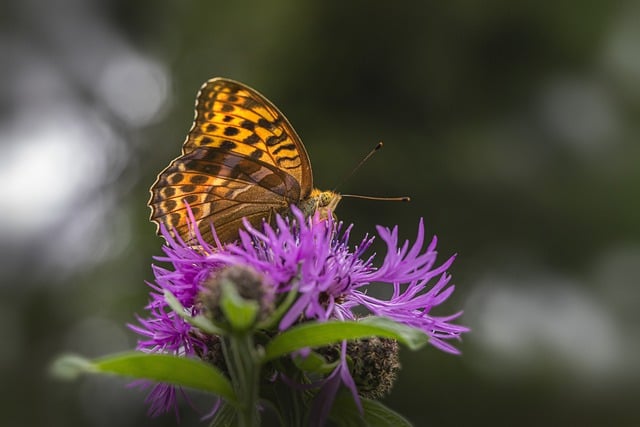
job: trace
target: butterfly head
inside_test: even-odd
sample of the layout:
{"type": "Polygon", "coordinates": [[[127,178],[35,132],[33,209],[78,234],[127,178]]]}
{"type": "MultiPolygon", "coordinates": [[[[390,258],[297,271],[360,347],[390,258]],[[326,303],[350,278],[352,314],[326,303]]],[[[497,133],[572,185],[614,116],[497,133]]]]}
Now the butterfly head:
{"type": "Polygon", "coordinates": [[[315,212],[319,212],[320,218],[325,219],[329,217],[329,212],[333,213],[341,199],[341,195],[332,191],[322,191],[317,189],[313,189],[309,197],[301,201],[297,206],[301,209],[305,216],[312,216],[315,212]]]}

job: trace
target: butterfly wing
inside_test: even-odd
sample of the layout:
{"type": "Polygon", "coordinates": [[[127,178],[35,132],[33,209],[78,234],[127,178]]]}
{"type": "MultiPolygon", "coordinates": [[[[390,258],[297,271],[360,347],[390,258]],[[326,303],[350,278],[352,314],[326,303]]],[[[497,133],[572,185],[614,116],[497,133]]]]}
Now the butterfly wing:
{"type": "Polygon", "coordinates": [[[210,224],[214,223],[219,239],[224,242],[236,239],[244,217],[255,223],[275,212],[280,212],[299,199],[300,191],[299,183],[289,174],[267,163],[230,152],[201,147],[174,160],[161,174],[154,188],[151,204],[155,221],[164,223],[186,240],[191,240],[187,222],[185,202],[189,205],[198,224],[201,233],[207,241],[212,241],[210,224]]]}
{"type": "Polygon", "coordinates": [[[193,238],[188,229],[186,201],[191,208],[200,231],[207,241],[212,241],[210,227],[212,223],[221,241],[226,242],[236,239],[244,216],[253,224],[258,224],[262,218],[270,218],[274,212],[282,212],[290,205],[308,197],[312,189],[312,173],[307,153],[298,136],[283,114],[261,94],[243,84],[226,79],[214,78],[205,83],[197,95],[195,120],[183,146],[183,155],[174,160],[158,177],[151,189],[150,206],[152,210],[151,219],[159,225],[163,223],[188,241],[193,238]]]}
{"type": "Polygon", "coordinates": [[[183,153],[187,153],[200,146],[217,147],[268,163],[290,174],[300,183],[303,190],[302,197],[307,197],[313,187],[311,165],[305,148],[296,132],[283,114],[265,97],[253,89],[232,80],[221,78],[215,78],[206,82],[201,88],[197,97],[195,121],[183,146],[183,153]]]}

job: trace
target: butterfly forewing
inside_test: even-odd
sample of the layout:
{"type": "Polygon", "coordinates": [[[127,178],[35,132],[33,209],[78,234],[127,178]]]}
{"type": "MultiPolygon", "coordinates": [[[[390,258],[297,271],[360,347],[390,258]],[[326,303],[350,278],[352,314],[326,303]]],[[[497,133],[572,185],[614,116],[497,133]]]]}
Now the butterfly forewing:
{"type": "Polygon", "coordinates": [[[307,153],[295,131],[283,114],[269,101],[256,91],[240,83],[225,79],[216,78],[208,81],[201,88],[197,98],[194,124],[183,146],[183,153],[187,153],[200,146],[217,147],[268,163],[291,174],[306,192],[303,196],[307,196],[313,186],[311,168],[307,153]]]}
{"type": "Polygon", "coordinates": [[[183,146],[183,155],[174,160],[158,177],[151,189],[151,219],[159,224],[163,223],[187,241],[193,240],[193,232],[189,230],[186,202],[192,211],[201,233],[206,240],[211,241],[211,223],[222,243],[236,239],[244,217],[254,224],[269,218],[310,195],[312,188],[311,168],[307,154],[299,138],[284,116],[265,98],[257,92],[237,82],[215,77],[204,84],[197,97],[195,121],[183,146]]]}

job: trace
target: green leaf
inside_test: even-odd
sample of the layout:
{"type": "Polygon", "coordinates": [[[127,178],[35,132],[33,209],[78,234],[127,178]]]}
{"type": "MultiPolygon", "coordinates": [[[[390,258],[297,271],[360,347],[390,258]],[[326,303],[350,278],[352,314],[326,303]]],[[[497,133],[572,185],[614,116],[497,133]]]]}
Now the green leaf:
{"type": "Polygon", "coordinates": [[[67,379],[76,377],[83,373],[93,373],[111,374],[172,384],[212,393],[218,395],[233,404],[236,400],[235,394],[228,379],[214,367],[201,361],[194,359],[164,354],[150,354],[138,352],[128,352],[91,360],[85,359],[78,356],[63,356],[54,362],[53,366],[54,374],[67,379]]]}
{"type": "Polygon", "coordinates": [[[378,401],[361,398],[361,402],[363,409],[363,414],[361,414],[355,403],[351,394],[342,392],[337,396],[330,413],[329,418],[339,426],[344,427],[358,427],[362,426],[375,427],[411,427],[412,425],[408,420],[378,401]]]}
{"type": "Polygon", "coordinates": [[[378,401],[366,399],[362,399],[362,403],[364,411],[364,418],[369,426],[374,427],[381,427],[385,426],[392,427],[410,427],[412,426],[411,422],[399,414],[378,401]]]}
{"type": "Polygon", "coordinates": [[[246,300],[241,297],[237,292],[235,287],[232,282],[227,281],[222,284],[223,291],[220,306],[226,318],[229,322],[233,330],[240,331],[246,331],[254,324],[259,308],[257,301],[246,300]]]}
{"type": "Polygon", "coordinates": [[[98,372],[95,368],[92,362],[85,358],[75,355],[68,354],[58,357],[52,364],[50,368],[50,374],[57,378],[64,380],[74,380],[84,373],[94,373],[98,372]]]}
{"type": "Polygon", "coordinates": [[[359,323],[362,324],[374,327],[378,327],[387,331],[391,335],[385,335],[381,333],[376,335],[381,337],[392,338],[407,346],[410,350],[417,350],[423,347],[428,343],[429,337],[426,333],[419,329],[408,326],[385,317],[370,316],[359,319],[359,323]]]}
{"type": "Polygon", "coordinates": [[[327,374],[333,371],[337,365],[338,361],[331,363],[327,363],[324,357],[316,352],[311,352],[305,357],[298,356],[293,359],[294,364],[301,370],[307,372],[311,372],[321,374],[327,374]]]}
{"type": "Polygon", "coordinates": [[[376,336],[395,339],[413,350],[423,347],[428,341],[428,336],[420,330],[398,323],[386,318],[372,316],[356,321],[344,321],[310,322],[296,326],[275,337],[265,348],[265,362],[290,353],[299,349],[309,347],[313,348],[327,345],[343,341],[376,336]]]}

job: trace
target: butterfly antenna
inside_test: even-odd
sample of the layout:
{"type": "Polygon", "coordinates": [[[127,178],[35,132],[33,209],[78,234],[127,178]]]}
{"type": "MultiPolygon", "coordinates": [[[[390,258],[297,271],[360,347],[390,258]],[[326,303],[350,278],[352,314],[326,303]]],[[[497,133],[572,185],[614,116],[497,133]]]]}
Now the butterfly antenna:
{"type": "Polygon", "coordinates": [[[340,196],[344,197],[362,199],[368,200],[385,201],[393,201],[410,202],[411,198],[407,196],[395,197],[385,197],[367,196],[359,195],[343,194],[340,196]]]}
{"type": "Polygon", "coordinates": [[[334,188],[334,192],[346,181],[352,177],[364,164],[366,162],[379,150],[383,147],[383,142],[381,141],[358,163],[356,167],[351,170],[348,174],[344,176],[334,188]]]}

